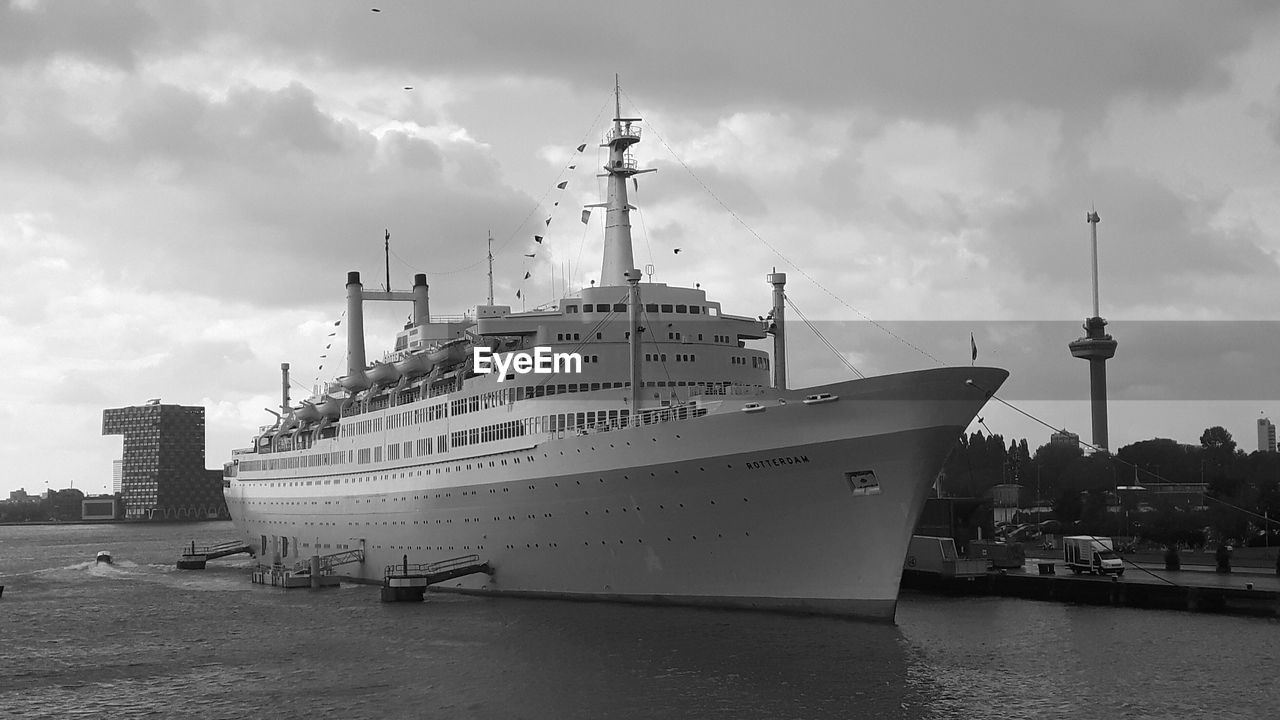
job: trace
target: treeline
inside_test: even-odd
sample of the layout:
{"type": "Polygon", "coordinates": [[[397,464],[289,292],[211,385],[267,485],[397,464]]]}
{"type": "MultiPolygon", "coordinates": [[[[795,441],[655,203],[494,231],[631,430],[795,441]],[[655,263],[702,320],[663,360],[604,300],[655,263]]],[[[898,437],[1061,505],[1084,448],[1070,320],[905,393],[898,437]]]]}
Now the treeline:
{"type": "Polygon", "coordinates": [[[50,493],[48,498],[25,502],[11,502],[0,503],[0,522],[38,522],[54,520],[59,521],[73,521],[82,519],[82,503],[85,493],[75,489],[66,489],[50,493]]]}
{"type": "Polygon", "coordinates": [[[1263,528],[1269,524],[1274,545],[1280,536],[1280,453],[1243,453],[1226,429],[1218,426],[1206,428],[1197,447],[1161,437],[1121,447],[1113,456],[1084,454],[1078,445],[1044,444],[1031,453],[1025,440],[1006,442],[1002,435],[977,432],[962,438],[945,463],[940,489],[947,496],[982,497],[1001,482],[1023,485],[1025,498],[1053,508],[1055,518],[1078,530],[1112,535],[1135,534],[1157,542],[1196,545],[1218,539],[1264,543],[1263,528]],[[1117,487],[1142,487],[1159,483],[1206,483],[1202,512],[1191,509],[1169,497],[1136,490],[1115,492],[1117,487]],[[1117,497],[1127,515],[1107,512],[1108,497],[1117,497]],[[1136,513],[1141,505],[1148,512],[1136,513]]]}

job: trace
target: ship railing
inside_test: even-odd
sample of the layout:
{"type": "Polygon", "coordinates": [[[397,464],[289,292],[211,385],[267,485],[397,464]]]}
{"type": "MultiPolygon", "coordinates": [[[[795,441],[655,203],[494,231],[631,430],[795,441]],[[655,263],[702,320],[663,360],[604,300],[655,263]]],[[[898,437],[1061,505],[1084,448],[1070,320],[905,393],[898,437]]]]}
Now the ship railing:
{"type": "Polygon", "coordinates": [[[605,141],[607,144],[617,138],[631,138],[639,140],[641,136],[641,126],[628,123],[615,128],[611,128],[606,134],[605,141]]]}
{"type": "Polygon", "coordinates": [[[645,409],[640,411],[634,416],[584,424],[580,426],[558,428],[547,433],[550,438],[560,439],[569,436],[583,436],[591,434],[671,422],[683,421],[707,415],[708,409],[691,404],[645,409]]]}
{"type": "Polygon", "coordinates": [[[729,385],[710,385],[702,386],[701,391],[697,394],[707,396],[730,396],[753,395],[758,393],[761,388],[757,386],[737,384],[729,385]]]}

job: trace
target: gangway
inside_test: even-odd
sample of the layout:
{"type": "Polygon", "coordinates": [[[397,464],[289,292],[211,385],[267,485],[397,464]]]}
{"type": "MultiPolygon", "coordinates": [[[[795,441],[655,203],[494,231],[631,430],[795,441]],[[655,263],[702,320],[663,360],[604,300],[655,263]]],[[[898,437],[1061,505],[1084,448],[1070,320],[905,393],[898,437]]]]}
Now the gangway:
{"type": "Polygon", "coordinates": [[[226,541],[210,545],[196,546],[194,539],[188,547],[184,547],[182,557],[177,563],[177,569],[205,569],[207,561],[236,554],[246,553],[252,556],[254,552],[250,545],[240,540],[226,541]]]}
{"type": "MultiPolygon", "coordinates": [[[[364,551],[360,548],[322,556],[319,556],[319,571],[323,574],[331,574],[334,567],[346,564],[364,562],[364,551]]],[[[311,571],[311,561],[309,559],[295,563],[294,572],[308,575],[311,571]]]]}
{"type": "Polygon", "coordinates": [[[311,587],[311,588],[336,587],[340,586],[340,579],[334,572],[334,568],[341,565],[364,562],[364,549],[353,549],[322,556],[315,556],[296,562],[291,568],[279,563],[271,566],[260,565],[250,574],[253,583],[286,588],[311,587]]]}
{"type": "Polygon", "coordinates": [[[402,564],[386,566],[384,570],[384,582],[380,597],[384,602],[413,601],[421,602],[424,598],[425,590],[429,585],[476,573],[493,574],[493,570],[487,561],[481,561],[478,555],[472,554],[435,562],[410,564],[406,555],[402,564]]]}

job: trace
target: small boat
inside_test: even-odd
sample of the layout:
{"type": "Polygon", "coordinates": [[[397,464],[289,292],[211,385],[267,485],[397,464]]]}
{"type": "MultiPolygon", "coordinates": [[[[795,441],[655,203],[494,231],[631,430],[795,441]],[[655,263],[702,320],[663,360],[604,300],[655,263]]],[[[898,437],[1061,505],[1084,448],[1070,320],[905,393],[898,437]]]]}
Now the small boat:
{"type": "Polygon", "coordinates": [[[99,564],[100,563],[112,564],[113,561],[110,552],[105,550],[102,550],[97,553],[96,560],[99,564]]]}

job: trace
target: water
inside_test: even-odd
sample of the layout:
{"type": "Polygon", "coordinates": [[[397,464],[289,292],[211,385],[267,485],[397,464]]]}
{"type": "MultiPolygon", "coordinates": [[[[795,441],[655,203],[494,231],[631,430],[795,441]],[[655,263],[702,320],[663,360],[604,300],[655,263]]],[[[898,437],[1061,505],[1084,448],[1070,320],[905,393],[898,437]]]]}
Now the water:
{"type": "Polygon", "coordinates": [[[248,583],[248,557],[214,560],[206,571],[178,571],[173,567],[183,544],[232,538],[229,522],[208,524],[0,527],[0,699],[1,714],[13,718],[245,718],[972,718],[1256,718],[1277,716],[1272,670],[1280,653],[1280,624],[1272,620],[1062,605],[1012,599],[903,596],[896,626],[832,619],[711,610],[432,595],[426,604],[381,604],[376,587],[349,585],[325,591],[281,590],[248,583]],[[112,550],[116,565],[98,565],[92,560],[99,549],[112,550]]]}

